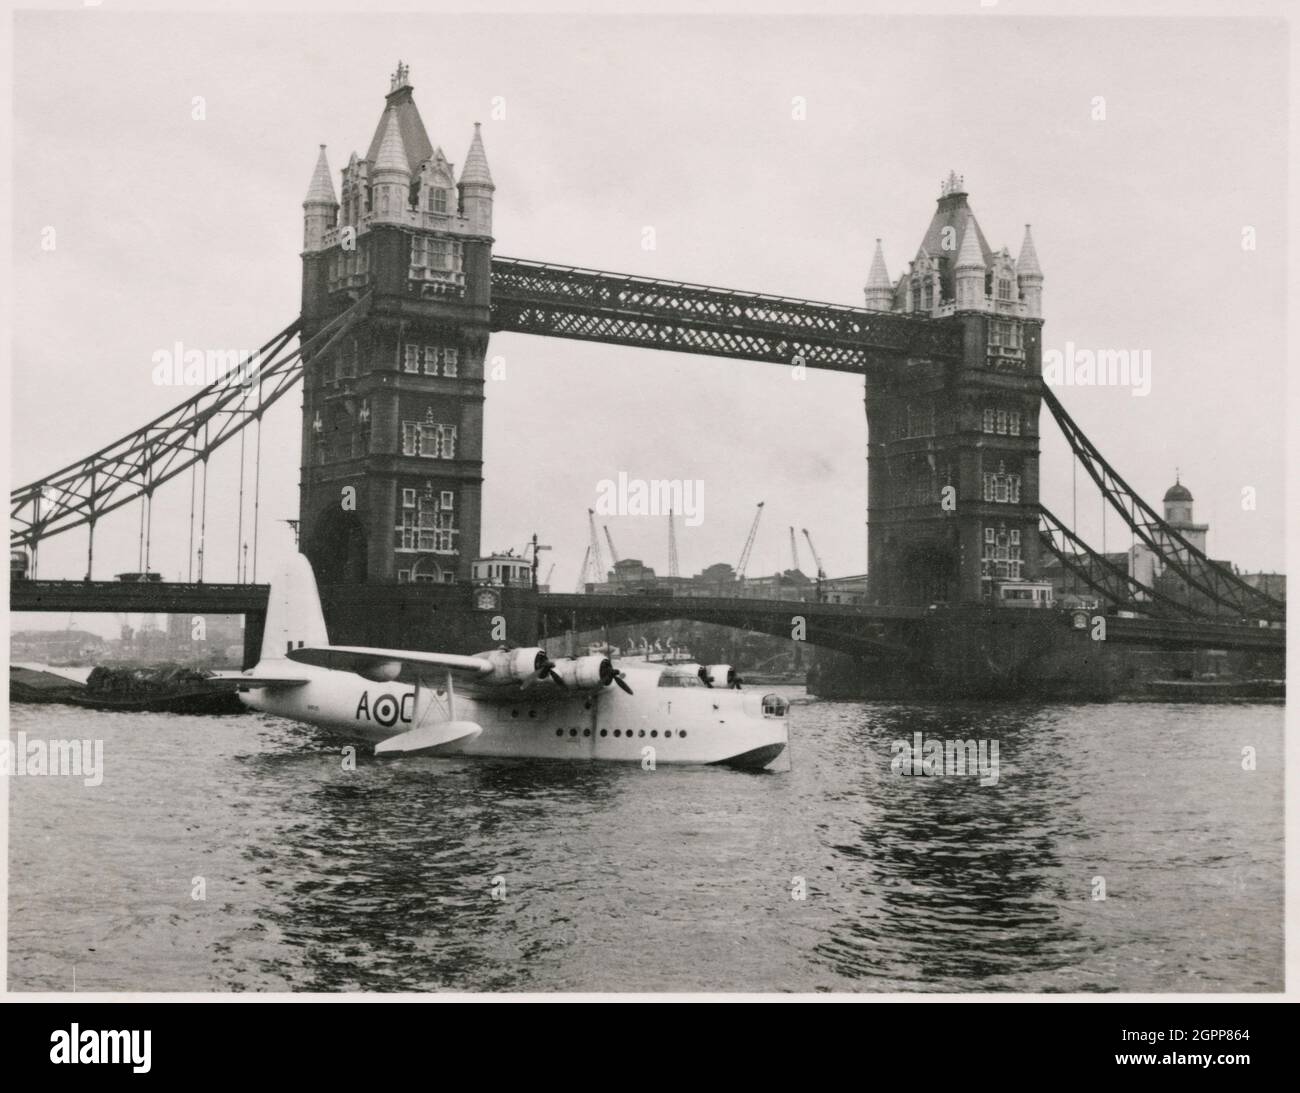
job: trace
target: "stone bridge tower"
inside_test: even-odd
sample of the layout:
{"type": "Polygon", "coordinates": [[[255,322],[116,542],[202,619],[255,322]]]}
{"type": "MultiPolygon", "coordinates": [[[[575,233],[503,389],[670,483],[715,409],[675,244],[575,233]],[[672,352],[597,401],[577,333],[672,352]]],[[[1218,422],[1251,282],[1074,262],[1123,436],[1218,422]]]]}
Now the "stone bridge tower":
{"type": "Polygon", "coordinates": [[[968,203],[962,179],[951,173],[943,185],[932,221],[906,273],[891,283],[879,240],[864,293],[868,309],[912,314],[961,325],[963,355],[956,361],[906,360],[867,382],[868,454],[868,576],[871,600],[880,604],[973,603],[993,596],[999,580],[1035,577],[1038,573],[1039,429],[1043,278],[1028,225],[1018,259],[989,247],[968,203]]]}
{"type": "Polygon", "coordinates": [[[366,317],[330,352],[316,355],[305,364],[300,495],[300,541],[323,583],[400,582],[468,583],[480,543],[485,352],[488,345],[493,196],[494,188],[477,123],[460,173],[430,140],[413,98],[407,66],[398,63],[381,116],[364,158],[353,152],[344,169],[337,200],[323,145],[305,201],[302,296],[303,340],[368,293],[366,317]]]}

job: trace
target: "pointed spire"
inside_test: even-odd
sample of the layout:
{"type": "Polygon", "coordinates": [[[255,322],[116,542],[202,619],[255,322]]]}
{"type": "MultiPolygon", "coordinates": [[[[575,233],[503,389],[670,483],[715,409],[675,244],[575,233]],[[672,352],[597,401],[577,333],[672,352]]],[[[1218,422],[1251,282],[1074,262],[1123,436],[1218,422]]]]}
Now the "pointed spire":
{"type": "Polygon", "coordinates": [[[410,172],[405,149],[398,123],[396,111],[390,110],[375,161],[375,173],[385,171],[398,172],[409,177],[410,172]]]}
{"type": "Polygon", "coordinates": [[[893,309],[894,288],[889,279],[883,253],[882,241],[878,237],[866,285],[864,291],[865,307],[870,310],[888,311],[893,309]]]}
{"type": "Polygon", "coordinates": [[[874,254],[868,277],[867,289],[881,287],[892,290],[892,285],[888,276],[887,269],[884,257],[881,238],[877,238],[874,254]]]}
{"type": "Polygon", "coordinates": [[[1021,250],[1016,266],[1018,275],[1022,277],[1029,276],[1042,278],[1043,274],[1039,265],[1029,223],[1026,228],[1021,250]]]}
{"type": "Polygon", "coordinates": [[[460,185],[476,185],[495,190],[494,184],[492,180],[482,140],[480,123],[475,122],[472,140],[462,171],[460,181],[460,185]]]}
{"type": "Polygon", "coordinates": [[[980,246],[974,216],[967,216],[966,223],[961,245],[957,256],[956,269],[984,269],[985,265],[980,246]]]}
{"type": "Polygon", "coordinates": [[[321,144],[318,160],[303,204],[324,204],[337,205],[329,166],[326,154],[326,145],[321,144]]]}

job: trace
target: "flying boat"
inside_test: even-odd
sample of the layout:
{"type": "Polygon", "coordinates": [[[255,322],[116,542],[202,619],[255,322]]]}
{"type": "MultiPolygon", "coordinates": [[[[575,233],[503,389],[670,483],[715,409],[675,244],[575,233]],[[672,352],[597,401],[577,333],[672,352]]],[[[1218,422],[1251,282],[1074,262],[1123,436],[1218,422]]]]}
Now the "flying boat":
{"type": "Polygon", "coordinates": [[[729,665],[619,667],[601,654],[554,659],[541,647],[497,648],[474,655],[335,645],[330,644],[314,575],[308,560],[298,553],[272,585],[259,664],[232,679],[244,704],[252,709],[313,725],[334,734],[371,743],[377,756],[450,755],[677,764],[723,764],[743,768],[765,768],[788,747],[788,703],[781,695],[729,688],[736,675],[729,665]]]}

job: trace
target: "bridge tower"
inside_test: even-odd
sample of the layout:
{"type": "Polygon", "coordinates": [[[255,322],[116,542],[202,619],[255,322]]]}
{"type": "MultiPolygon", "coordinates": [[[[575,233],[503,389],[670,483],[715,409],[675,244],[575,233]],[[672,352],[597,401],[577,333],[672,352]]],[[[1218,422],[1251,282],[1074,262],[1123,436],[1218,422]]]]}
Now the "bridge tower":
{"type": "Polygon", "coordinates": [[[303,341],[367,294],[366,314],[333,349],[305,361],[299,519],[302,544],[322,583],[389,582],[468,583],[480,543],[484,378],[489,319],[493,185],[477,122],[459,177],[441,148],[432,144],[415,103],[407,65],[399,63],[365,158],[353,153],[342,171],[340,199],[336,198],[323,144],[305,201],[302,297],[303,341]]]}
{"type": "Polygon", "coordinates": [[[959,323],[964,337],[961,360],[946,362],[918,359],[898,360],[887,373],[867,381],[868,455],[868,568],[871,600],[881,604],[974,603],[992,596],[998,579],[1032,578],[1039,572],[1039,388],[1041,381],[1042,276],[1028,224],[1018,259],[989,247],[969,205],[962,178],[951,172],[943,184],[933,219],[907,271],[891,283],[879,240],[865,290],[866,308],[959,323]]]}

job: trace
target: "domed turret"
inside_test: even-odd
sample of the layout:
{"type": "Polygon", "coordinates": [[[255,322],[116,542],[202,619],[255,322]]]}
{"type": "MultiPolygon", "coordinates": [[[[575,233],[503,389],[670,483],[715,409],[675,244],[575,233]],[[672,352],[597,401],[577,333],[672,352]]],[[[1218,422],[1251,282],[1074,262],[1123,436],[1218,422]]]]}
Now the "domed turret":
{"type": "Polygon", "coordinates": [[[1167,522],[1181,528],[1194,525],[1193,514],[1193,496],[1189,490],[1181,484],[1180,476],[1176,470],[1176,482],[1166,492],[1163,499],[1164,505],[1164,517],[1167,522]]]}

